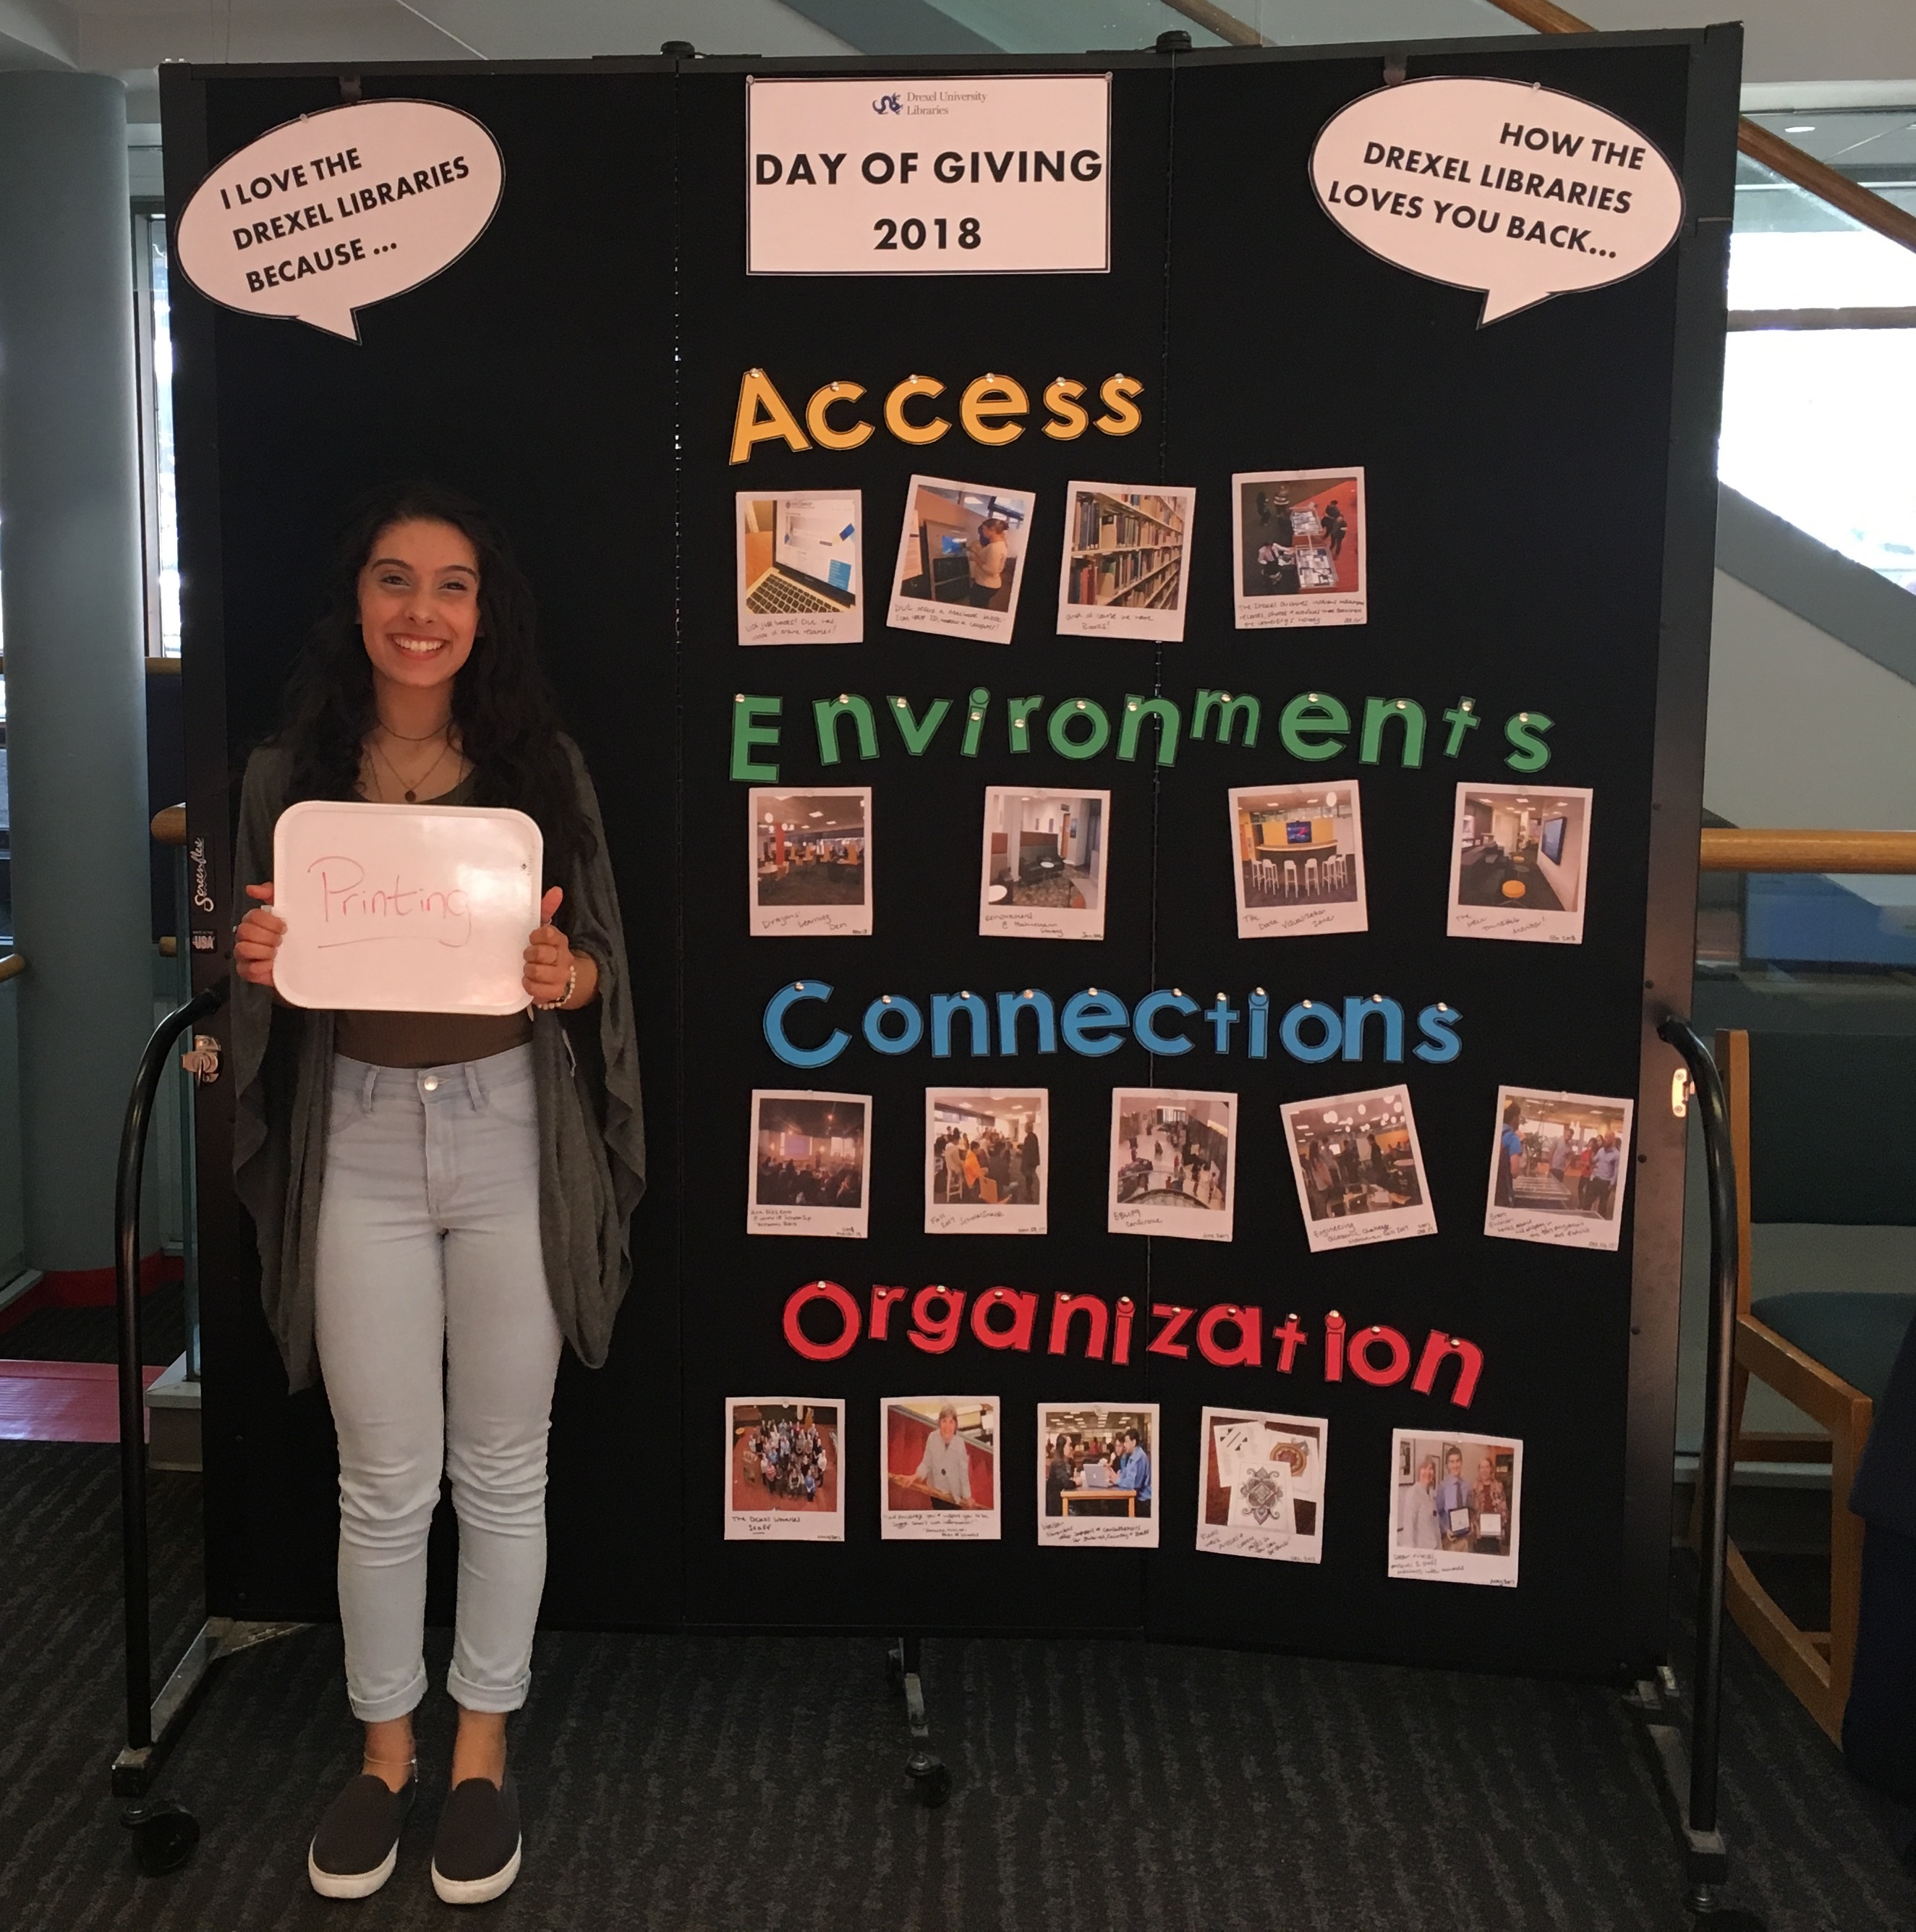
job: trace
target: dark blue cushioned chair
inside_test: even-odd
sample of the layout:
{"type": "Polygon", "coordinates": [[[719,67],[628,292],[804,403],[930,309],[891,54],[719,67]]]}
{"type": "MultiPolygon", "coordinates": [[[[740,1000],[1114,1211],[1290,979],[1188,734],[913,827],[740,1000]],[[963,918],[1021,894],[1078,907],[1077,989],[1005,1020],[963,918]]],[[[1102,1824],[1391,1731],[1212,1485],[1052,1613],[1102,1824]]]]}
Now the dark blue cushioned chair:
{"type": "Polygon", "coordinates": [[[1900,1347],[1916,1312],[1916,1280],[1906,1293],[1831,1287],[1765,1296],[1753,1290],[1750,1232],[1753,1223],[1916,1226],[1916,1037],[1734,1033],[1717,1034],[1717,1056],[1729,1100],[1738,1186],[1740,1255],[1732,1424],[1738,1460],[1802,1460],[1826,1452],[1831,1463],[1831,1628],[1818,1633],[1799,1629],[1759,1582],[1733,1541],[1729,1548],[1726,1601],[1740,1628],[1831,1738],[1839,1741],[1855,1664],[1864,1522],[1849,1508],[1852,1484],[1900,1347]],[[1786,1443],[1742,1431],[1745,1396],[1753,1376],[1822,1424],[1829,1437],[1786,1443]]]}

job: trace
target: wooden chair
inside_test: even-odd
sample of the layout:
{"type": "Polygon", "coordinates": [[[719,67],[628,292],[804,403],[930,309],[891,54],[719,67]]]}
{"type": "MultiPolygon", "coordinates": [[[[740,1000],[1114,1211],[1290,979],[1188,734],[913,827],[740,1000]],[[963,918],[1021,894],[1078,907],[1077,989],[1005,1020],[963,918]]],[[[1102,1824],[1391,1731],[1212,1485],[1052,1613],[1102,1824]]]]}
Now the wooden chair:
{"type": "Polygon", "coordinates": [[[1916,1282],[1909,1293],[1831,1288],[1762,1295],[1753,1293],[1751,1227],[1762,1222],[1863,1226],[1916,1225],[1916,1037],[1718,1032],[1715,1053],[1726,1089],[1735,1165],[1739,1259],[1731,1426],[1736,1461],[1829,1461],[1831,1468],[1830,1629],[1800,1629],[1759,1582],[1733,1540],[1729,1546],[1726,1600],[1738,1626],[1825,1732],[1839,1742],[1856,1643],[1864,1522],[1847,1508],[1851,1488],[1890,1370],[1916,1309],[1916,1282]],[[1746,1432],[1741,1427],[1749,1382],[1754,1376],[1822,1426],[1828,1436],[1746,1432]]]}

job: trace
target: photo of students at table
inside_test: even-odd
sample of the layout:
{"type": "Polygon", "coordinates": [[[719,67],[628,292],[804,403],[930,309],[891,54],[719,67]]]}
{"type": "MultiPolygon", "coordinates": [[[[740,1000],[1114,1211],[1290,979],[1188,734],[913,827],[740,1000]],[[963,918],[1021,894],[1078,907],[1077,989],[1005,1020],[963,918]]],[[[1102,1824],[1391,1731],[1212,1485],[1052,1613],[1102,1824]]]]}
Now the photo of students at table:
{"type": "Polygon", "coordinates": [[[1044,1514],[1048,1517],[1102,1516],[1148,1519],[1153,1508],[1153,1415],[1150,1411],[1090,1408],[1072,1411],[1047,1408],[1040,1413],[1041,1460],[1045,1471],[1044,1514]]]}
{"type": "Polygon", "coordinates": [[[1460,906],[1575,913],[1580,910],[1586,808],[1582,798],[1560,798],[1546,790],[1501,788],[1465,794],[1459,823],[1459,861],[1455,899],[1460,906]]]}
{"type": "Polygon", "coordinates": [[[1312,1220],[1319,1222],[1421,1205],[1425,1198],[1402,1100],[1385,1097],[1368,1102],[1345,1101],[1298,1108],[1293,1118],[1297,1154],[1312,1220]]]}

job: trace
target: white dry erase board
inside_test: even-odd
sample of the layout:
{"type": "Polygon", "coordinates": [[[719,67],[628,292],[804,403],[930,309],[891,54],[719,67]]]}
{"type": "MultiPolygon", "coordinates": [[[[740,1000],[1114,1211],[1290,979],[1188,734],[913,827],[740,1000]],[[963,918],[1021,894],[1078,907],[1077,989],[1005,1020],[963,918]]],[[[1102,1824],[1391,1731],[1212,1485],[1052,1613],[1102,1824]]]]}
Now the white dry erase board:
{"type": "Polygon", "coordinates": [[[277,821],[274,840],[274,907],[288,926],[274,966],[275,988],[289,1004],[312,1008],[504,1015],[525,1008],[523,950],[537,921],[542,875],[542,835],[530,817],[512,809],[306,801],[289,806],[277,821]]]}

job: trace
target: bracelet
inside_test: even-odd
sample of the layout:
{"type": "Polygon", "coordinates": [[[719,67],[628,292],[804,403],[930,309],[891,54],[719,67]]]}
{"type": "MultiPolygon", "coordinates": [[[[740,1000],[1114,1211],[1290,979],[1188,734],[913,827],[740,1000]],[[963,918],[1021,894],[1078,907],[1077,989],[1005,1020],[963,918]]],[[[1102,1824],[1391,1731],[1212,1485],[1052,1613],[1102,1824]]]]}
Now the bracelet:
{"type": "Polygon", "coordinates": [[[535,1001],[532,1003],[536,1010],[549,1011],[563,1009],[571,999],[576,989],[577,975],[577,963],[575,959],[569,969],[565,987],[559,998],[551,1001],[535,1001]]]}

